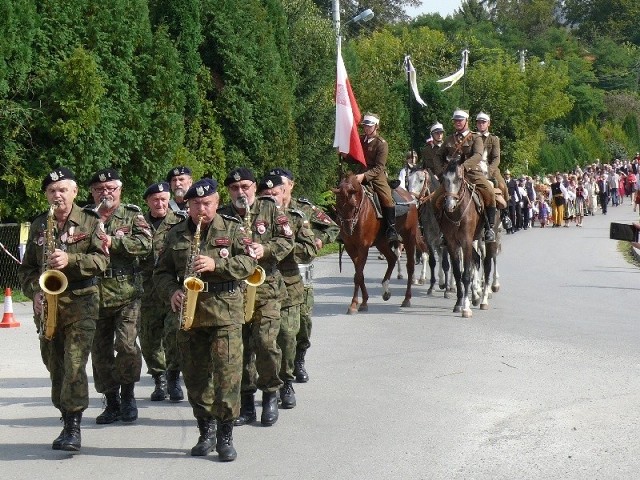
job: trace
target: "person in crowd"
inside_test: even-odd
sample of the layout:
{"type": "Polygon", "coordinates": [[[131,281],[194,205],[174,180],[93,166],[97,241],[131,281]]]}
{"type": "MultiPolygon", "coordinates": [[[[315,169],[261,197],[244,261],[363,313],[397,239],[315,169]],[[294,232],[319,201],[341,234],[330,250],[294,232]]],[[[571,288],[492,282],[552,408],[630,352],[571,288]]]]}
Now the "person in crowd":
{"type": "Polygon", "coordinates": [[[192,174],[192,170],[186,166],[176,166],[169,171],[166,176],[166,182],[170,184],[171,190],[173,194],[174,198],[170,200],[169,205],[172,211],[176,212],[187,208],[187,203],[184,196],[193,183],[192,174]]]}
{"type": "Polygon", "coordinates": [[[261,423],[265,426],[270,426],[276,423],[279,417],[278,404],[278,393],[283,384],[279,374],[282,362],[282,353],[277,343],[280,326],[280,312],[282,303],[287,294],[286,286],[277,265],[293,250],[293,230],[286,215],[277,205],[271,196],[256,197],[257,186],[253,171],[240,167],[230,171],[224,182],[232,201],[220,209],[218,213],[237,218],[245,228],[252,239],[251,248],[255,251],[260,266],[265,272],[265,281],[256,288],[254,312],[243,327],[243,344],[244,348],[240,414],[233,423],[237,426],[252,423],[256,420],[254,396],[257,389],[262,390],[262,406],[261,423]]]}
{"type": "Polygon", "coordinates": [[[359,183],[371,185],[379,197],[383,217],[386,224],[386,237],[389,243],[394,245],[403,242],[395,227],[395,206],[388,180],[386,168],[388,153],[388,145],[385,139],[379,135],[380,119],[378,115],[371,113],[366,113],[363,118],[362,124],[365,132],[360,138],[366,162],[366,169],[360,163],[354,161],[347,155],[346,159],[350,160],[360,172],[355,175],[359,183]]]}
{"type": "Polygon", "coordinates": [[[619,176],[615,169],[611,169],[607,180],[608,182],[608,189],[611,201],[612,206],[617,207],[619,203],[619,176]]]}
{"type": "Polygon", "coordinates": [[[282,353],[282,362],[279,374],[283,384],[280,390],[280,404],[282,408],[287,409],[294,408],[297,403],[293,386],[296,351],[296,340],[300,327],[300,307],[304,299],[304,286],[300,272],[299,263],[309,264],[315,258],[317,251],[313,232],[306,216],[302,211],[291,206],[291,191],[285,183],[286,176],[280,168],[270,173],[261,180],[258,190],[260,194],[265,194],[273,196],[280,208],[287,216],[293,231],[294,248],[278,265],[287,289],[287,297],[281,302],[280,319],[280,328],[277,339],[278,345],[282,353]]]}
{"type": "Polygon", "coordinates": [[[153,250],[141,263],[141,271],[143,282],[143,289],[140,332],[139,333],[141,350],[149,373],[154,378],[155,388],[150,397],[151,401],[163,401],[168,397],[173,402],[183,401],[184,395],[180,383],[180,370],[176,338],[178,327],[178,318],[165,299],[159,296],[152,279],[153,270],[164,247],[168,232],[186,218],[186,212],[182,210],[174,211],[169,208],[171,187],[165,182],[158,182],[150,185],[144,193],[143,198],[148,208],[145,218],[153,233],[153,250]]]}
{"type": "Polygon", "coordinates": [[[42,359],[50,375],[52,404],[60,411],[64,426],[62,431],[52,444],[52,449],[74,452],[81,450],[81,422],[83,413],[89,405],[89,391],[86,367],[98,319],[99,295],[96,278],[107,268],[108,260],[102,248],[102,240],[98,237],[99,217],[93,210],[80,208],[75,202],[78,192],[74,173],[66,167],[59,167],[47,174],[42,181],[42,190],[50,207],[48,211],[36,217],[30,227],[24,256],[18,270],[18,274],[23,293],[32,300],[36,328],[40,336],[40,350],[42,359]],[[60,288],[52,289],[57,282],[60,288]],[[42,288],[48,288],[46,295],[42,288]]]}
{"type": "Polygon", "coordinates": [[[530,214],[531,202],[527,194],[525,187],[525,181],[524,177],[520,177],[517,182],[518,195],[520,199],[520,215],[517,216],[516,223],[516,227],[518,230],[521,229],[527,230],[529,228],[530,220],[530,214]]]}
{"type": "Polygon", "coordinates": [[[244,321],[244,300],[239,283],[252,274],[257,266],[257,252],[238,217],[218,213],[219,198],[216,179],[205,178],[197,181],[186,192],[184,198],[189,204],[189,217],[173,227],[166,237],[166,247],[160,255],[153,279],[160,295],[169,299],[173,312],[182,312],[182,320],[191,319],[191,325],[185,322],[177,332],[177,340],[188,398],[200,433],[197,444],[191,449],[191,456],[206,456],[215,447],[221,461],[233,461],[238,457],[233,442],[233,421],[239,415],[243,349],[242,328],[244,321]],[[192,291],[186,291],[183,285],[184,277],[198,277],[203,282],[202,289],[194,299],[192,291]],[[188,310],[190,296],[193,310],[188,310]]]}
{"type": "Polygon", "coordinates": [[[402,169],[400,170],[398,179],[402,187],[407,191],[409,187],[409,177],[411,173],[415,170],[417,166],[418,156],[416,150],[411,150],[406,153],[405,159],[405,163],[402,169]]]}
{"type": "Polygon", "coordinates": [[[544,194],[541,194],[536,202],[537,206],[537,217],[541,228],[545,228],[550,214],[550,209],[549,205],[546,200],[544,194]]]}
{"type": "Polygon", "coordinates": [[[100,294],[100,313],[91,353],[95,389],[106,396],[106,408],[96,419],[97,424],[110,424],[119,420],[129,423],[139,418],[134,392],[135,383],[139,381],[142,365],[141,350],[137,343],[138,327],[140,320],[142,285],[140,274],[140,260],[148,256],[152,247],[152,230],[137,205],[121,204],[122,182],[118,172],[113,169],[104,169],[95,173],[90,181],[90,188],[103,229],[101,236],[105,250],[109,256],[109,264],[99,282],[100,294]]]}
{"type": "Polygon", "coordinates": [[[569,223],[575,221],[575,208],[576,190],[575,177],[571,175],[568,180],[568,184],[564,192],[565,199],[564,222],[564,227],[569,227],[569,223]]]}
{"type": "Polygon", "coordinates": [[[600,205],[602,212],[602,214],[607,215],[607,210],[609,198],[609,184],[607,175],[604,173],[599,176],[597,183],[597,188],[599,192],[599,197],[600,205]]]}
{"type": "Polygon", "coordinates": [[[566,195],[566,189],[563,183],[563,179],[562,175],[558,173],[555,178],[555,182],[551,183],[551,192],[552,198],[551,200],[554,206],[553,215],[553,228],[559,227],[563,224],[565,215],[566,195]]]}
{"type": "Polygon", "coordinates": [[[581,178],[578,181],[575,191],[575,218],[577,227],[582,227],[585,214],[585,209],[586,201],[588,194],[583,181],[581,178]]]}

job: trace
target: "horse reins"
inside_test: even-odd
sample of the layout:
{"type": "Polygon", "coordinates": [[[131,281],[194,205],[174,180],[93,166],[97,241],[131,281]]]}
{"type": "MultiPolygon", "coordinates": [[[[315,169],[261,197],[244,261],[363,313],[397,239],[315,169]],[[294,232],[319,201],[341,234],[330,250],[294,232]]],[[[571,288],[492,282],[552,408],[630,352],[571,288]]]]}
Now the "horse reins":
{"type": "Polygon", "coordinates": [[[337,217],[340,223],[341,227],[344,227],[345,223],[347,224],[348,228],[347,234],[350,236],[352,235],[359,219],[359,212],[364,202],[366,195],[364,188],[361,184],[360,186],[362,193],[362,197],[360,203],[356,208],[354,212],[354,216],[350,218],[343,218],[338,210],[336,210],[337,217]]]}

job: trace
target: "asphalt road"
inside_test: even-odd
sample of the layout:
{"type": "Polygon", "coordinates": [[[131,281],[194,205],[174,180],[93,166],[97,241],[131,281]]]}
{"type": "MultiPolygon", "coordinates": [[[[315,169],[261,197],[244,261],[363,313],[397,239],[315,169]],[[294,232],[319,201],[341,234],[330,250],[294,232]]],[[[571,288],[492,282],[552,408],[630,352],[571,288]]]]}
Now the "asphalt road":
{"type": "Polygon", "coordinates": [[[0,476],[9,479],[117,478],[318,479],[636,479],[640,471],[640,379],[640,330],[637,313],[638,269],[625,261],[608,235],[609,221],[630,222],[637,218],[628,204],[586,219],[584,228],[532,229],[505,237],[499,264],[502,288],[491,300],[488,312],[474,308],[472,319],[464,319],[452,312],[454,300],[445,300],[441,292],[427,298],[426,287],[415,287],[412,308],[400,308],[404,282],[393,279],[391,301],[382,302],[380,281],[384,265],[372,251],[366,273],[371,294],[369,313],[345,315],[351,297],[353,268],[345,255],[343,273],[338,272],[336,255],[316,261],[316,304],[312,346],[307,358],[311,382],[295,386],[299,406],[282,412],[275,427],[245,426],[233,430],[238,460],[220,464],[215,453],[205,458],[192,458],[187,454],[198,438],[197,429],[188,403],[149,402],[153,380],[146,374],[135,390],[141,417],[135,424],[95,425],[95,418],[101,411],[102,401],[91,385],[91,401],[83,422],[82,452],[75,456],[49,448],[62,427],[49,398],[49,379],[38,354],[37,339],[26,305],[13,304],[22,327],[0,330],[0,476]]]}

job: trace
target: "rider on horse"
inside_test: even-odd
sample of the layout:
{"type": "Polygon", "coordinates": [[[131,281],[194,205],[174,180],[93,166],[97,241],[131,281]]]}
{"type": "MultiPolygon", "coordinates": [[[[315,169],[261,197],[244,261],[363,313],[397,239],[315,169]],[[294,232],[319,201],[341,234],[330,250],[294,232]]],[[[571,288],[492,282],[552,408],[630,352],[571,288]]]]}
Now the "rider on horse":
{"type": "Polygon", "coordinates": [[[386,166],[388,151],[388,144],[379,134],[379,118],[376,114],[366,113],[363,119],[364,134],[360,138],[366,162],[366,170],[357,162],[352,162],[359,167],[359,172],[364,169],[362,173],[357,173],[356,178],[359,183],[371,184],[374,190],[378,195],[381,206],[383,218],[387,224],[386,237],[389,243],[403,242],[395,227],[395,206],[387,177],[386,166]]]}
{"type": "MultiPolygon", "coordinates": [[[[468,112],[461,110],[455,110],[452,119],[454,123],[455,132],[446,138],[443,148],[437,154],[436,161],[443,165],[448,165],[451,161],[464,164],[465,177],[468,182],[475,185],[483,200],[486,213],[485,242],[495,242],[495,234],[493,230],[496,212],[496,201],[493,184],[487,178],[482,169],[481,163],[483,159],[484,148],[482,138],[468,129],[468,112]]],[[[435,205],[440,205],[442,195],[444,195],[444,189],[442,185],[434,194],[435,205]]]]}
{"type": "Polygon", "coordinates": [[[434,175],[439,178],[446,168],[446,164],[442,164],[437,154],[442,150],[444,143],[443,141],[444,137],[444,129],[442,124],[438,122],[431,126],[430,131],[431,137],[427,140],[426,145],[422,152],[423,162],[423,168],[427,169],[434,175]]]}

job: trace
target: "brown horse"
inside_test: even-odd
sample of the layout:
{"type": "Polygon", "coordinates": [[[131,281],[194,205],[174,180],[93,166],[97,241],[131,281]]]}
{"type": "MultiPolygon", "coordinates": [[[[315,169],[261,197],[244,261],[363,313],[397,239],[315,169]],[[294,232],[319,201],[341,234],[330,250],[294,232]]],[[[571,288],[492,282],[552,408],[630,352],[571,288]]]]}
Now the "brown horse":
{"type": "MultiPolygon", "coordinates": [[[[370,247],[375,245],[385,257],[388,265],[382,282],[383,288],[383,298],[386,302],[390,297],[389,280],[393,271],[397,256],[386,239],[384,221],[377,218],[373,202],[354,175],[350,174],[342,179],[338,187],[332,191],[336,194],[336,210],[338,222],[340,226],[340,236],[355,268],[353,297],[347,313],[352,314],[358,311],[367,311],[369,298],[364,279],[364,270],[370,247]],[[358,308],[360,290],[362,294],[362,302],[358,308]]],[[[403,240],[406,253],[407,286],[402,307],[410,307],[412,281],[415,264],[415,256],[416,246],[426,252],[426,247],[419,232],[417,207],[411,195],[402,189],[397,189],[403,200],[410,203],[407,213],[400,217],[396,217],[396,227],[403,240]]]]}
{"type": "MultiPolygon", "coordinates": [[[[443,206],[436,205],[438,222],[445,238],[450,256],[457,289],[457,301],[453,311],[462,313],[462,317],[468,318],[472,316],[470,297],[470,285],[474,274],[478,273],[480,268],[480,256],[474,248],[474,240],[479,240],[483,230],[484,222],[483,214],[479,214],[472,196],[472,192],[464,177],[464,165],[451,162],[442,177],[444,190],[443,206]]],[[[497,252],[494,241],[486,250],[487,254],[495,256],[497,252]]],[[[483,258],[483,262],[489,268],[485,268],[485,276],[490,273],[491,258],[483,258]]],[[[487,300],[488,294],[483,294],[481,309],[488,308],[487,300]]],[[[486,290],[487,281],[483,286],[486,290]]]]}

